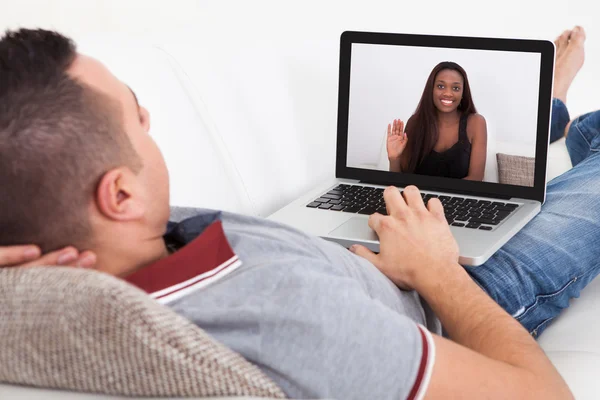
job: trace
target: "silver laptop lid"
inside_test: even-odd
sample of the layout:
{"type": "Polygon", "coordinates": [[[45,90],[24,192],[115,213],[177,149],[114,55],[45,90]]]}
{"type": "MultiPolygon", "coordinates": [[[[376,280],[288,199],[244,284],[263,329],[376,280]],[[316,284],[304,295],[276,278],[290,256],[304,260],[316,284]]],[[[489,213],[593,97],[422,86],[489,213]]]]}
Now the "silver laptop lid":
{"type": "MultiPolygon", "coordinates": [[[[549,41],[356,32],[344,32],[341,36],[336,177],[372,183],[403,186],[413,184],[423,189],[501,198],[519,198],[544,201],[554,59],[554,44],[549,41]],[[464,144],[464,132],[458,134],[459,142],[453,146],[431,138],[431,132],[437,132],[435,114],[457,110],[468,122],[471,135],[476,123],[487,127],[486,143],[474,140],[464,144]],[[394,119],[411,123],[405,134],[414,142],[403,151],[403,172],[392,172],[387,150],[387,129],[394,119]],[[484,171],[482,180],[464,179],[465,163],[469,164],[478,165],[477,179],[481,178],[481,163],[484,171]],[[441,71],[459,72],[440,81],[441,71]],[[439,153],[434,150],[431,143],[441,145],[439,153]],[[465,79],[449,79],[463,74],[465,79]]],[[[464,130],[459,122],[456,131],[464,130]]]]}

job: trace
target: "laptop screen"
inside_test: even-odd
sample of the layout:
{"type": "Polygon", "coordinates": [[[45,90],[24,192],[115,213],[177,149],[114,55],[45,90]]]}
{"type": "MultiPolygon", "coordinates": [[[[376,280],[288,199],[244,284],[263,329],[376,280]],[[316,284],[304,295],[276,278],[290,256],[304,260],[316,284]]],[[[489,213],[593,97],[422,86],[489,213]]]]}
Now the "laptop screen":
{"type": "Polygon", "coordinates": [[[538,198],[545,189],[546,156],[548,139],[553,47],[542,41],[525,41],[500,39],[463,38],[405,35],[354,33],[357,40],[342,41],[342,52],[340,82],[340,96],[347,95],[347,103],[340,101],[340,119],[347,109],[345,124],[345,166],[348,171],[364,171],[376,181],[394,182],[441,189],[446,188],[475,193],[504,194],[511,197],[538,198]]]}

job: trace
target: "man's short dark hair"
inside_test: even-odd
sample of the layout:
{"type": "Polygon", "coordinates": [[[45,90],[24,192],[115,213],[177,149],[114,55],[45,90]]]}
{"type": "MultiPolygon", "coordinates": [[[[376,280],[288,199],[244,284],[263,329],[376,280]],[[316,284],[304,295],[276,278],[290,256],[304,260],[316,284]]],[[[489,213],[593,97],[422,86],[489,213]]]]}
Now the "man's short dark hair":
{"type": "Polygon", "coordinates": [[[139,171],[140,161],[124,129],[121,107],[109,97],[68,75],[67,71],[77,57],[75,43],[62,35],[53,31],[21,29],[17,31],[7,31],[0,41],[0,246],[31,243],[39,245],[43,251],[54,250],[71,244],[79,247],[88,245],[92,235],[88,208],[101,178],[110,169],[121,166],[128,166],[135,172],[139,171]]]}

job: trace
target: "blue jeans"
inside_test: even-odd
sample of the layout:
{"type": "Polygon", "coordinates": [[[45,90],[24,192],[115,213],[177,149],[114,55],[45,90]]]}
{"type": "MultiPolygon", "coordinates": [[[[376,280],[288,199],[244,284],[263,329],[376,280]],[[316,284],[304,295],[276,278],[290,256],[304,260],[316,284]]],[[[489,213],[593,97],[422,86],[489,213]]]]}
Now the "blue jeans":
{"type": "MultiPolygon", "coordinates": [[[[600,110],[577,118],[570,126],[566,142],[573,168],[548,183],[545,202],[539,214],[497,252],[482,266],[466,269],[472,278],[501,306],[516,319],[536,338],[569,303],[569,299],[579,296],[581,290],[600,273],[600,180],[600,110]]],[[[569,117],[566,106],[556,98],[553,102],[551,132],[551,142],[563,136],[569,117]]]]}

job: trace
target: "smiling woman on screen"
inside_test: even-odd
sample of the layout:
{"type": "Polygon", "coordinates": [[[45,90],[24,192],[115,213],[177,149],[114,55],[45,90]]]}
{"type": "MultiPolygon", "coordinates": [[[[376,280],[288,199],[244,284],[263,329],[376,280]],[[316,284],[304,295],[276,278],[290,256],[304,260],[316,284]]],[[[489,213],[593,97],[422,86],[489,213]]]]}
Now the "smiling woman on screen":
{"type": "Polygon", "coordinates": [[[466,72],[461,66],[453,62],[444,61],[434,67],[427,80],[421,99],[415,112],[408,120],[405,132],[403,120],[398,119],[389,124],[387,130],[387,153],[391,171],[482,181],[484,176],[487,146],[487,131],[485,118],[477,113],[473,102],[466,72]]]}

